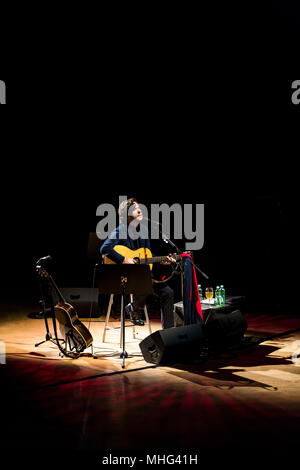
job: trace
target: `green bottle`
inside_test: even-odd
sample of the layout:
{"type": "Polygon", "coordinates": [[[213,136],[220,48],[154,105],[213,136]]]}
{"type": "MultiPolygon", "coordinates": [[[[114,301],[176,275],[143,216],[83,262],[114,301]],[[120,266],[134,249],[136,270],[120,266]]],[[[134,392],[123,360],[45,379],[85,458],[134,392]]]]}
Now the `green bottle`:
{"type": "Polygon", "coordinates": [[[215,306],[219,306],[220,305],[219,290],[220,289],[218,285],[215,290],[215,306]]]}
{"type": "Polygon", "coordinates": [[[220,288],[219,293],[220,291],[220,297],[221,305],[225,305],[225,289],[223,285],[221,285],[220,288]]]}
{"type": "Polygon", "coordinates": [[[200,300],[201,302],[203,298],[202,295],[202,289],[200,284],[198,285],[198,289],[200,300]]]}

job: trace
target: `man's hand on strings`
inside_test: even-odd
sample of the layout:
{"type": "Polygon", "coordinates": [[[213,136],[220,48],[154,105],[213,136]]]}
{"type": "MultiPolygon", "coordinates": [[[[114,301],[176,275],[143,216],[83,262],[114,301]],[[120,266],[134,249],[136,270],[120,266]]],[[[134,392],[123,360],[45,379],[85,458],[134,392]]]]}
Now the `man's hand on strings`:
{"type": "Polygon", "coordinates": [[[166,265],[170,265],[172,263],[176,263],[176,259],[174,258],[172,254],[170,254],[167,256],[167,260],[169,261],[165,261],[160,264],[166,265]]]}

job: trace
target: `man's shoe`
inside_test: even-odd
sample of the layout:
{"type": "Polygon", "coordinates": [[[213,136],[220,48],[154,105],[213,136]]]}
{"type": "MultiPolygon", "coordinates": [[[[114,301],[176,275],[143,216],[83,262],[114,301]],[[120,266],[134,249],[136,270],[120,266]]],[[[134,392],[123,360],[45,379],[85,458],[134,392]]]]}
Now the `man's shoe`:
{"type": "Polygon", "coordinates": [[[133,308],[131,303],[129,303],[129,304],[125,306],[125,311],[127,315],[128,315],[131,322],[132,323],[135,325],[142,326],[144,326],[144,322],[140,317],[140,315],[136,312],[133,311],[133,308]]]}

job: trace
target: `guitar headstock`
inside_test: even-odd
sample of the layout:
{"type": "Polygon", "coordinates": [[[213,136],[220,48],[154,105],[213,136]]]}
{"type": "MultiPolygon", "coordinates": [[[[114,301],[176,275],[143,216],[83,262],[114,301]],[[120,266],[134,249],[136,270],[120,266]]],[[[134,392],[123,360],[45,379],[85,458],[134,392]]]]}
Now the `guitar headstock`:
{"type": "Polygon", "coordinates": [[[39,266],[36,266],[36,272],[42,277],[49,279],[50,277],[49,273],[41,266],[37,265],[39,266]]]}

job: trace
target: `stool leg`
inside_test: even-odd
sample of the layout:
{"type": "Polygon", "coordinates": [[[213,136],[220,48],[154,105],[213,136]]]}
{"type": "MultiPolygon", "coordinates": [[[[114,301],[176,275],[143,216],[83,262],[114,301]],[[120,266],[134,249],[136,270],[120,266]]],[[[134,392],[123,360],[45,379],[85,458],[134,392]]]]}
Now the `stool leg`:
{"type": "Polygon", "coordinates": [[[110,297],[109,303],[106,316],[104,328],[102,340],[102,342],[106,342],[105,341],[107,326],[109,321],[111,310],[112,305],[113,301],[114,294],[111,294],[110,297]]]}

